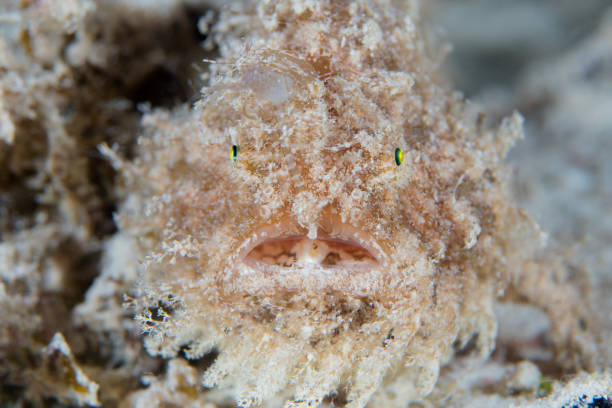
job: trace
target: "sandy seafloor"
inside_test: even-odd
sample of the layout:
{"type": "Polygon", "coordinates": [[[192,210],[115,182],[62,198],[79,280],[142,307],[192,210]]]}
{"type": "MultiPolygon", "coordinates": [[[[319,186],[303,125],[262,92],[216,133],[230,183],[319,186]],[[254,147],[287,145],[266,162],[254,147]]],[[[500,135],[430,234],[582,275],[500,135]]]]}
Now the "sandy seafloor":
{"type": "MultiPolygon", "coordinates": [[[[128,393],[147,388],[140,378],[146,373],[153,384],[177,367],[144,355],[135,325],[129,324],[129,312],[121,310],[121,299],[105,299],[105,314],[88,315],[95,302],[85,297],[101,270],[114,261],[103,258],[104,248],[115,246],[115,254],[123,250],[112,216],[123,196],[112,168],[96,150],[101,143],[114,144],[127,158],[132,154],[142,112],[152,107],[171,107],[197,99],[203,57],[214,58],[214,51],[205,51],[206,38],[197,31],[198,20],[209,7],[193,0],[174,10],[179,1],[137,1],[122,18],[127,21],[120,30],[82,36],[77,29],[86,2],[67,1],[54,19],[42,15],[51,12],[42,7],[29,16],[33,21],[23,22],[19,1],[0,4],[0,37],[4,37],[0,75],[5,93],[0,101],[0,264],[2,319],[6,319],[0,334],[0,406],[29,406],[24,401],[52,407],[94,403],[92,382],[82,380],[83,392],[77,395],[50,380],[35,367],[37,361],[51,360],[53,347],[41,350],[56,332],[62,332],[90,378],[103,377],[105,385],[117,388],[99,397],[109,407],[128,393]],[[14,39],[29,46],[40,68],[21,66],[20,52],[6,51],[14,39]],[[56,90],[62,74],[49,69],[59,54],[69,65],[65,95],[56,90]],[[21,24],[35,25],[41,38],[22,38],[21,24]],[[108,359],[122,360],[111,371],[103,368],[108,359]],[[67,110],[73,119],[69,127],[61,124],[67,110]],[[24,73],[25,82],[14,76],[11,69],[24,73]],[[11,94],[18,84],[28,92],[11,94]],[[130,39],[128,47],[122,48],[122,36],[130,39]]],[[[612,105],[612,4],[606,0],[439,0],[426,10],[437,26],[439,38],[453,45],[445,66],[452,85],[482,107],[493,123],[516,109],[525,117],[525,139],[515,146],[508,157],[515,174],[514,188],[520,205],[548,232],[550,246],[590,282],[589,295],[594,299],[597,313],[591,322],[601,334],[612,333],[612,105]]],[[[497,311],[500,319],[499,346],[489,361],[460,379],[461,366],[443,372],[442,385],[455,382],[453,398],[434,393],[430,400],[414,406],[522,406],[520,398],[544,391],[533,388],[533,380],[520,387],[520,376],[533,376],[533,366],[505,369],[503,362],[539,361],[536,383],[555,371],[546,365],[546,350],[514,346],[546,328],[546,319],[530,307],[500,305],[497,311]],[[495,379],[506,376],[505,387],[494,385],[495,379]],[[513,349],[513,356],[499,354],[513,349]]],[[[584,393],[583,407],[598,397],[603,407],[612,385],[601,382],[592,386],[586,374],[579,374],[578,380],[550,402],[531,398],[530,406],[556,406],[580,404],[574,397],[584,393]]],[[[112,278],[97,293],[127,290],[136,278],[132,275],[112,278]]],[[[116,0],[99,19],[112,18],[122,2],[116,0]]],[[[612,356],[612,340],[604,340],[603,361],[612,356]]],[[[29,2],[57,7],[58,1],[29,2]]],[[[124,271],[135,269],[134,265],[123,265],[124,271]]],[[[62,341],[56,338],[56,349],[60,350],[62,341]]]]}

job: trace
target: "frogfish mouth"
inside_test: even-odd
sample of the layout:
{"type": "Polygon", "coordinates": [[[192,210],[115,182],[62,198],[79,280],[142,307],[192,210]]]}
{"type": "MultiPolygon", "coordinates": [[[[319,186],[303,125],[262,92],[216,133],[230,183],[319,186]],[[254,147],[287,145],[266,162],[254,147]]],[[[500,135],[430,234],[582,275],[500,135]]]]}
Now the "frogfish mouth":
{"type": "Polygon", "coordinates": [[[336,220],[328,220],[321,223],[327,229],[317,228],[314,234],[301,228],[294,222],[287,222],[274,226],[265,226],[256,230],[240,249],[236,269],[239,275],[237,278],[253,288],[253,275],[262,276],[260,291],[264,290],[271,279],[273,287],[279,288],[275,281],[283,279],[282,287],[288,290],[323,290],[331,288],[340,291],[350,278],[360,274],[380,272],[387,258],[382,249],[370,235],[356,228],[336,220]]]}

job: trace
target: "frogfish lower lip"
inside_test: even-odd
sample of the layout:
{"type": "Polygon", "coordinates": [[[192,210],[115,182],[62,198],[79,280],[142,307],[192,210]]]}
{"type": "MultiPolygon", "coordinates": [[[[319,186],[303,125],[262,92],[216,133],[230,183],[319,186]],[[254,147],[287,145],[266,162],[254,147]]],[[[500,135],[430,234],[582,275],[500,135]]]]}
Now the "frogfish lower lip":
{"type": "Polygon", "coordinates": [[[305,234],[284,234],[281,228],[264,229],[255,234],[251,243],[243,252],[242,259],[245,266],[263,272],[287,272],[296,270],[330,272],[337,270],[353,271],[357,272],[374,269],[380,265],[383,255],[378,245],[365,234],[355,228],[345,225],[334,225],[330,233],[320,231],[315,239],[311,239],[305,234]]]}

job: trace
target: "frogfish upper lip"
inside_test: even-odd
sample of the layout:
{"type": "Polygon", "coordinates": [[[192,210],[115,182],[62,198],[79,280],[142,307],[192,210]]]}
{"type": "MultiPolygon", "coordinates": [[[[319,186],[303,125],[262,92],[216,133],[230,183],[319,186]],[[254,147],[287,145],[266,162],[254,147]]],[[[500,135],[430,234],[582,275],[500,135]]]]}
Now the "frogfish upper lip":
{"type": "Polygon", "coordinates": [[[338,222],[327,222],[324,230],[319,230],[316,238],[312,239],[305,234],[286,224],[282,224],[260,228],[249,239],[240,251],[240,258],[244,266],[263,272],[293,272],[299,270],[305,272],[332,272],[336,270],[359,272],[378,268],[385,258],[385,253],[371,236],[358,229],[346,224],[338,222]]]}

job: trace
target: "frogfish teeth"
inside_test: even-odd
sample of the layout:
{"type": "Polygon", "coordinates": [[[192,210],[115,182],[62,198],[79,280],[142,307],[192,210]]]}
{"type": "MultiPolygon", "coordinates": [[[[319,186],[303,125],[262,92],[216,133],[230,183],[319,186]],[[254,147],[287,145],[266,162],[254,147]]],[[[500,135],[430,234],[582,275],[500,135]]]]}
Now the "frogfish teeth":
{"type": "Polygon", "coordinates": [[[271,1],[232,3],[210,34],[220,42],[220,64],[211,64],[212,78],[196,106],[173,112],[155,112],[146,117],[147,133],[141,137],[139,154],[126,172],[129,194],[119,217],[121,228],[138,239],[143,268],[138,297],[134,300],[146,335],[148,353],[170,358],[180,353],[193,360],[214,352],[217,358],[202,374],[202,385],[219,389],[241,406],[306,406],[315,407],[333,395],[342,394],[350,407],[403,405],[432,391],[440,368],[472,337],[483,356],[490,352],[497,329],[492,306],[526,256],[524,243],[536,236],[528,219],[509,202],[503,157],[513,142],[523,134],[518,113],[503,121],[498,130],[484,129],[478,110],[446,87],[438,73],[441,51],[431,44],[416,1],[398,2],[389,0],[337,1],[271,1]]]}

